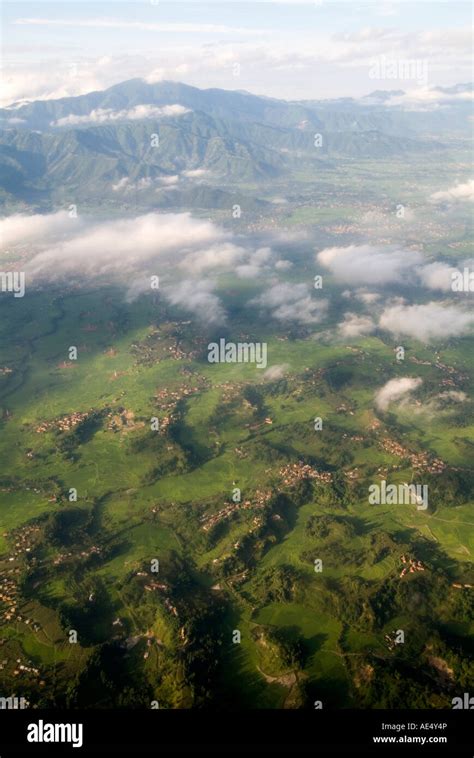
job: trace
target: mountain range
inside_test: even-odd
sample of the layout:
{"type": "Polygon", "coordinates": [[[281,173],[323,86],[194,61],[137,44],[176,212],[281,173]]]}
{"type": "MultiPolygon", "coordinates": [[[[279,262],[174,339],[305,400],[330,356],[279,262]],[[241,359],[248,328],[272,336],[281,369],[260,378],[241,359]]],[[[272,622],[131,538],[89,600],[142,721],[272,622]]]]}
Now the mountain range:
{"type": "Polygon", "coordinates": [[[229,204],[229,184],[267,181],[310,168],[316,177],[319,171],[336,160],[383,159],[409,154],[445,150],[451,141],[464,140],[470,128],[468,100],[453,99],[460,92],[468,91],[471,85],[458,85],[444,107],[421,110],[409,110],[387,104],[405,94],[401,91],[375,91],[366,98],[289,102],[242,92],[216,89],[202,90],[176,82],[149,83],[138,78],[96,92],[61,99],[16,103],[0,110],[0,199],[10,204],[17,202],[44,208],[72,198],[100,203],[152,192],[157,205],[212,207],[229,204]]]}

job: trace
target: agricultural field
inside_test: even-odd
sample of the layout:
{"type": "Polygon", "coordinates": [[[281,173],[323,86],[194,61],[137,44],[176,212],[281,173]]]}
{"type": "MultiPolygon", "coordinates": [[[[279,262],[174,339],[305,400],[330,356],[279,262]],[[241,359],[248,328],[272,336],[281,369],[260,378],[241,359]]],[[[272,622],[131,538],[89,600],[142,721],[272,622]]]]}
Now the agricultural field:
{"type": "Polygon", "coordinates": [[[150,709],[443,709],[472,688],[474,613],[474,344],[470,85],[429,91],[444,104],[431,110],[384,104],[405,94],[375,90],[370,97],[294,101],[136,78],[97,92],[22,102],[0,109],[1,217],[0,339],[0,693],[26,698],[31,707],[150,709]],[[24,274],[24,294],[12,289],[13,273],[24,274]],[[461,290],[451,284],[467,271],[461,290]]]}
{"type": "MultiPolygon", "coordinates": [[[[447,707],[455,687],[465,689],[472,674],[472,556],[474,551],[472,453],[474,424],[471,403],[461,410],[453,400],[435,409],[433,397],[445,388],[463,398],[473,389],[472,336],[434,346],[406,339],[403,363],[395,358],[395,342],[381,331],[351,339],[333,338],[340,316],[337,304],[327,311],[316,332],[300,324],[287,331],[276,321],[255,319],[255,309],[240,303],[257,295],[262,286],[224,270],[217,287],[232,313],[225,331],[227,341],[254,334],[268,346],[267,371],[249,363],[208,363],[206,348],[218,332],[187,317],[158,294],[127,302],[116,287],[99,283],[82,290],[54,286],[18,301],[1,300],[1,560],[2,577],[1,668],[6,686],[35,704],[77,707],[149,707],[154,700],[163,708],[298,708],[321,702],[327,707],[447,707]],[[421,479],[431,487],[430,506],[368,504],[368,485],[383,478],[399,483],[421,479]],[[423,378],[416,404],[394,405],[384,412],[374,406],[374,394],[391,379],[408,375],[423,378]],[[420,568],[400,577],[405,560],[420,568]],[[404,631],[404,645],[393,643],[396,630],[404,631]],[[68,359],[70,346],[77,346],[77,359],[68,359]]],[[[307,262],[295,252],[291,280],[296,283],[306,276],[307,262]]],[[[341,284],[328,278],[323,295],[341,303],[341,284]]],[[[319,222],[322,217],[295,210],[290,223],[319,222]]]]}

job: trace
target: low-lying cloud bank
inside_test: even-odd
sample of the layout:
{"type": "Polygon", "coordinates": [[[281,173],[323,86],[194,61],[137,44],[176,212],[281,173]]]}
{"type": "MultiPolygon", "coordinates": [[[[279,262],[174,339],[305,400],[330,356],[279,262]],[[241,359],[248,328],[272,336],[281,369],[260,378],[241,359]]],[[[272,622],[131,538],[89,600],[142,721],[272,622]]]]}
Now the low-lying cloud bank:
{"type": "Polygon", "coordinates": [[[174,104],[161,106],[155,106],[147,104],[142,104],[129,109],[118,110],[98,108],[93,110],[88,114],[82,115],[72,114],[51,122],[51,126],[61,127],[74,126],[86,124],[100,124],[119,121],[130,121],[180,116],[190,112],[190,109],[178,104],[174,104]]]}
{"type": "MultiPolygon", "coordinates": [[[[293,264],[268,245],[253,244],[251,239],[236,235],[207,219],[193,218],[190,213],[149,213],[135,217],[103,220],[76,214],[72,205],[70,210],[44,215],[12,215],[0,221],[0,236],[6,249],[27,256],[27,262],[22,264],[29,286],[65,281],[66,286],[105,278],[107,282],[124,285],[128,302],[151,290],[150,276],[159,276],[161,295],[171,303],[189,311],[210,324],[224,323],[226,310],[216,293],[216,278],[221,272],[232,270],[240,278],[261,282],[263,289],[247,303],[260,311],[255,317],[271,318],[281,323],[311,327],[325,321],[330,300],[309,283],[285,281],[287,271],[293,264]]],[[[317,262],[330,271],[336,281],[355,286],[340,293],[353,304],[334,331],[337,338],[352,339],[371,334],[378,329],[389,332],[397,338],[409,337],[426,342],[465,335],[473,329],[474,314],[469,312],[466,298],[452,293],[451,303],[435,301],[419,304],[410,304],[397,294],[396,287],[416,283],[420,290],[450,291],[453,273],[459,270],[444,262],[425,263],[419,251],[368,245],[353,245],[343,248],[327,248],[316,255],[317,262]],[[391,289],[387,300],[388,284],[396,285],[391,289]],[[358,313],[362,307],[368,312],[358,313]]],[[[276,234],[271,243],[278,247],[282,244],[276,234]]]]}
{"type": "Polygon", "coordinates": [[[328,306],[328,300],[324,298],[312,299],[309,285],[302,283],[276,283],[256,297],[249,304],[258,306],[265,311],[269,312],[274,319],[284,322],[292,322],[302,325],[312,325],[320,322],[326,314],[328,306]]]}
{"type": "MultiPolygon", "coordinates": [[[[239,238],[211,221],[192,217],[190,213],[150,213],[132,218],[100,220],[75,214],[73,209],[46,215],[13,215],[0,221],[0,235],[6,247],[23,252],[27,245],[31,254],[29,261],[23,266],[30,284],[41,285],[46,282],[64,281],[69,284],[104,277],[110,282],[122,283],[126,288],[126,300],[131,301],[150,289],[150,275],[159,276],[160,292],[170,303],[187,310],[209,324],[224,323],[226,311],[214,291],[215,283],[209,275],[232,267],[239,276],[256,278],[264,273],[273,275],[282,262],[269,246],[252,248],[250,241],[239,238]]],[[[301,285],[289,299],[297,311],[297,318],[313,322],[310,298],[299,304],[295,302],[306,285],[301,285]]],[[[285,306],[289,296],[284,302],[274,304],[285,306]]]]}
{"type": "Polygon", "coordinates": [[[56,279],[70,275],[96,276],[110,273],[122,274],[138,270],[141,265],[153,262],[183,266],[190,273],[215,265],[219,262],[219,251],[224,249],[223,262],[243,258],[252,252],[231,242],[231,235],[208,220],[195,219],[189,213],[167,214],[150,213],[136,217],[99,221],[85,217],[71,218],[68,212],[61,212],[47,216],[13,216],[0,223],[0,229],[5,224],[10,245],[34,241],[36,253],[27,265],[27,270],[32,278],[56,279]]]}
{"type": "Polygon", "coordinates": [[[390,332],[396,336],[408,336],[424,342],[429,342],[433,340],[461,336],[468,333],[474,324],[474,313],[470,313],[461,308],[454,306],[446,305],[435,302],[430,303],[409,305],[400,304],[387,307],[380,316],[379,327],[390,332]]]}
{"type": "Polygon", "coordinates": [[[461,201],[474,202],[474,178],[464,183],[459,183],[447,189],[433,193],[430,198],[432,202],[438,203],[439,202],[459,202],[461,201]]]}
{"type": "MultiPolygon", "coordinates": [[[[421,251],[388,246],[366,245],[327,248],[315,254],[315,259],[317,264],[327,269],[338,282],[358,286],[363,284],[367,287],[385,286],[391,284],[443,291],[453,291],[452,285],[453,277],[465,268],[473,265],[473,259],[462,260],[455,266],[442,262],[427,262],[421,251]]],[[[353,295],[365,303],[374,302],[381,297],[378,293],[367,293],[361,288],[354,293],[347,291],[343,293],[347,298],[353,295]]]]}
{"type": "Polygon", "coordinates": [[[337,247],[327,248],[316,254],[316,262],[330,271],[338,281],[355,285],[363,284],[367,286],[406,282],[415,267],[423,262],[423,255],[417,251],[386,247],[382,248],[368,244],[366,245],[352,245],[345,247],[337,247]]]}
{"type": "Polygon", "coordinates": [[[372,333],[375,330],[376,326],[373,320],[368,316],[364,316],[353,313],[344,313],[344,321],[339,326],[339,332],[340,336],[346,339],[349,339],[372,333]]]}
{"type": "Polygon", "coordinates": [[[390,379],[386,384],[375,393],[375,405],[379,410],[384,411],[388,410],[390,404],[404,397],[415,390],[421,385],[423,380],[421,378],[403,377],[390,379]]]}

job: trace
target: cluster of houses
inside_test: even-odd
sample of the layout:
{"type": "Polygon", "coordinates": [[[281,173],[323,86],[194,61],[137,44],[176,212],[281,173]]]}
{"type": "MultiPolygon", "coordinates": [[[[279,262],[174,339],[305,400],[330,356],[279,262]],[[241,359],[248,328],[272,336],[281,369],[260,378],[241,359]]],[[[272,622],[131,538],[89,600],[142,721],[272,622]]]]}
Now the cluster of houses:
{"type": "MultiPolygon", "coordinates": [[[[192,359],[193,355],[184,351],[180,346],[176,340],[172,340],[170,345],[163,344],[159,346],[160,350],[157,352],[157,344],[151,345],[133,343],[131,347],[134,351],[139,353],[139,363],[158,363],[163,359],[170,357],[174,360],[192,359]]],[[[148,337],[159,341],[161,337],[154,334],[148,337]]]]}
{"type": "MultiPolygon", "coordinates": [[[[21,572],[21,568],[16,564],[18,559],[25,553],[29,553],[34,545],[40,531],[40,527],[36,525],[27,525],[15,532],[13,539],[15,540],[12,552],[4,559],[8,563],[13,563],[14,567],[1,571],[2,577],[0,584],[0,602],[4,607],[3,617],[6,622],[13,621],[20,622],[32,627],[36,631],[41,630],[41,625],[33,619],[18,612],[18,586],[17,577],[21,572]]],[[[8,537],[8,533],[4,533],[4,537],[8,537]]]]}
{"type": "Polygon", "coordinates": [[[373,420],[368,427],[369,431],[376,431],[381,427],[381,423],[379,419],[375,418],[373,420]]]}
{"type": "Polygon", "coordinates": [[[358,479],[359,475],[359,471],[357,467],[355,469],[349,470],[345,470],[343,473],[345,478],[349,481],[354,481],[358,479]]]}
{"type": "MultiPolygon", "coordinates": [[[[264,508],[272,496],[272,490],[256,490],[252,497],[252,501],[247,499],[241,502],[234,502],[226,504],[222,509],[212,514],[205,514],[198,519],[203,524],[202,529],[208,531],[219,522],[231,516],[232,514],[241,509],[260,508],[264,508]]],[[[253,523],[257,524],[258,517],[254,517],[253,523]]]]}
{"type": "Polygon", "coordinates": [[[434,366],[442,371],[451,375],[455,375],[461,381],[467,379],[468,377],[467,375],[460,372],[455,368],[446,364],[442,363],[439,358],[439,356],[437,356],[434,366]]]}
{"type": "Polygon", "coordinates": [[[451,378],[443,378],[440,383],[442,387],[457,387],[457,385],[455,381],[451,378]]]}
{"type": "MultiPolygon", "coordinates": [[[[34,525],[26,525],[16,531],[12,536],[14,540],[13,549],[8,556],[10,561],[21,556],[25,553],[29,553],[34,545],[41,531],[40,526],[32,524],[34,525]]],[[[6,538],[7,533],[3,534],[6,538]]]]}
{"type": "Polygon", "coordinates": [[[356,435],[350,435],[350,437],[348,433],[343,433],[342,435],[342,439],[348,439],[353,442],[360,442],[364,441],[365,437],[362,435],[354,434],[356,435]]]}
{"type": "Polygon", "coordinates": [[[229,402],[234,400],[240,395],[241,391],[242,384],[239,383],[224,382],[213,385],[217,389],[222,389],[223,391],[221,395],[221,402],[229,402]]]}
{"type": "Polygon", "coordinates": [[[338,413],[342,413],[347,414],[353,416],[354,412],[346,403],[342,403],[336,408],[336,412],[338,413]]]}
{"type": "Polygon", "coordinates": [[[441,459],[435,458],[431,459],[427,452],[412,452],[406,448],[397,441],[389,438],[385,438],[380,441],[380,446],[387,452],[398,457],[408,459],[413,468],[422,470],[428,473],[438,474],[445,470],[446,465],[441,459]]]}
{"type": "Polygon", "coordinates": [[[155,590],[164,591],[168,590],[168,586],[166,583],[153,581],[149,583],[144,585],[144,589],[147,591],[153,591],[155,590]]]}
{"type": "Polygon", "coordinates": [[[118,408],[117,412],[111,411],[107,414],[108,423],[107,421],[107,429],[110,431],[129,431],[144,426],[144,422],[135,422],[135,415],[133,411],[122,408],[118,408]]]}
{"type": "Polygon", "coordinates": [[[400,579],[408,573],[414,573],[420,571],[424,571],[425,568],[422,562],[413,558],[410,558],[405,555],[401,555],[400,559],[404,567],[399,575],[400,579]]]}
{"type": "Polygon", "coordinates": [[[199,521],[203,524],[202,529],[207,532],[218,523],[224,519],[228,518],[237,511],[242,508],[248,508],[252,507],[251,501],[246,500],[247,501],[226,504],[226,506],[215,513],[210,515],[206,514],[200,517],[199,521]]]}
{"type": "Polygon", "coordinates": [[[279,470],[279,474],[282,478],[284,486],[293,486],[300,481],[307,479],[313,479],[329,485],[332,481],[332,476],[331,472],[319,472],[308,464],[301,462],[288,464],[279,470]]]}
{"type": "Polygon", "coordinates": [[[191,357],[179,346],[176,342],[168,347],[168,352],[172,359],[176,360],[180,360],[185,359],[191,357]]]}
{"type": "MultiPolygon", "coordinates": [[[[21,571],[20,567],[16,566],[6,570],[2,569],[2,577],[0,581],[0,603],[4,606],[3,618],[4,622],[14,622],[23,623],[36,631],[41,631],[41,625],[33,619],[18,612],[18,587],[17,578],[21,571]]],[[[23,529],[15,534],[14,554],[6,558],[7,562],[15,562],[21,553],[30,550],[33,542],[28,539],[34,532],[38,531],[39,527],[23,527],[23,529]]],[[[38,680],[40,673],[39,669],[26,659],[17,658],[14,664],[13,676],[27,675],[38,680]]],[[[10,662],[10,658],[4,658],[0,663],[0,671],[5,670],[10,662]]],[[[8,642],[8,638],[1,638],[0,647],[8,642]]],[[[44,686],[44,681],[39,681],[40,686],[44,686]]]]}
{"type": "Polygon", "coordinates": [[[163,359],[170,357],[174,360],[193,360],[197,358],[204,345],[204,340],[194,337],[193,342],[194,349],[187,352],[179,345],[179,340],[185,337],[185,331],[182,327],[189,325],[191,321],[185,321],[181,322],[169,322],[170,329],[175,332],[174,336],[168,331],[165,333],[160,330],[154,331],[147,336],[148,344],[144,341],[139,343],[133,343],[131,346],[132,350],[139,354],[139,363],[158,363],[163,359]],[[155,343],[161,342],[160,346],[155,343]]]}
{"type": "Polygon", "coordinates": [[[199,386],[190,387],[182,384],[177,390],[171,390],[167,388],[160,389],[155,393],[155,397],[159,402],[159,409],[161,413],[166,413],[166,415],[160,415],[158,432],[163,435],[173,420],[173,413],[179,401],[184,398],[196,394],[202,390],[199,386]]]}
{"type": "Polygon", "coordinates": [[[31,618],[24,616],[20,614],[15,615],[16,613],[16,606],[11,606],[5,614],[4,617],[6,621],[14,620],[15,621],[24,623],[26,626],[31,625],[34,631],[36,632],[41,630],[41,626],[38,622],[31,618]]]}
{"type": "Polygon", "coordinates": [[[449,375],[451,378],[442,380],[441,383],[444,386],[456,386],[456,381],[451,377],[455,377],[458,382],[462,381],[469,377],[461,372],[460,372],[454,367],[448,365],[441,362],[439,355],[437,355],[434,364],[428,360],[423,360],[419,359],[414,356],[410,356],[410,361],[418,365],[434,366],[444,373],[449,375]]]}
{"type": "MultiPolygon", "coordinates": [[[[169,586],[165,582],[151,581],[143,585],[146,592],[151,592],[156,591],[165,592],[169,590],[169,586]]],[[[178,612],[176,606],[172,604],[172,603],[169,597],[164,597],[164,604],[168,611],[178,618],[178,612]]],[[[143,577],[148,577],[147,572],[140,571],[136,573],[136,576],[143,577]]]]}
{"type": "Polygon", "coordinates": [[[83,550],[77,553],[74,553],[70,551],[66,553],[60,553],[56,555],[53,561],[54,566],[61,565],[73,559],[77,560],[78,558],[87,559],[94,555],[101,555],[101,548],[94,545],[87,550],[83,550]]]}
{"type": "Polygon", "coordinates": [[[257,422],[252,424],[248,424],[250,423],[245,424],[245,428],[249,429],[251,431],[255,431],[262,428],[266,425],[272,425],[273,423],[272,419],[270,417],[266,417],[262,422],[257,422]]]}
{"type": "Polygon", "coordinates": [[[256,490],[253,496],[252,501],[253,506],[258,508],[262,508],[268,503],[272,496],[272,490],[256,490]]]}
{"type": "Polygon", "coordinates": [[[384,639],[387,645],[389,651],[393,650],[398,642],[396,640],[397,634],[396,630],[393,630],[390,634],[386,633],[384,636],[384,639]]]}
{"type": "Polygon", "coordinates": [[[36,678],[40,677],[40,673],[39,669],[32,665],[27,665],[21,662],[22,660],[21,658],[17,658],[16,661],[17,666],[13,671],[13,675],[16,676],[23,674],[29,674],[36,678]]]}
{"type": "Polygon", "coordinates": [[[4,612],[4,617],[6,621],[10,621],[13,617],[16,611],[17,593],[17,584],[14,579],[6,578],[0,582],[0,600],[7,608],[4,612]]]}
{"type": "Polygon", "coordinates": [[[244,459],[248,457],[248,453],[241,448],[240,447],[236,447],[235,449],[234,447],[234,451],[239,458],[244,459]]]}
{"type": "Polygon", "coordinates": [[[93,409],[87,412],[81,412],[77,411],[56,420],[43,422],[35,429],[36,433],[43,433],[51,429],[55,428],[62,432],[69,431],[87,419],[93,409]]]}
{"type": "Polygon", "coordinates": [[[174,615],[176,617],[178,617],[178,612],[176,606],[172,604],[171,600],[167,597],[166,597],[164,601],[164,604],[168,611],[174,615]]]}
{"type": "Polygon", "coordinates": [[[440,474],[445,470],[447,466],[445,462],[440,459],[436,458],[431,459],[427,453],[424,452],[420,453],[414,453],[410,455],[410,460],[414,469],[421,469],[431,474],[440,474]]]}

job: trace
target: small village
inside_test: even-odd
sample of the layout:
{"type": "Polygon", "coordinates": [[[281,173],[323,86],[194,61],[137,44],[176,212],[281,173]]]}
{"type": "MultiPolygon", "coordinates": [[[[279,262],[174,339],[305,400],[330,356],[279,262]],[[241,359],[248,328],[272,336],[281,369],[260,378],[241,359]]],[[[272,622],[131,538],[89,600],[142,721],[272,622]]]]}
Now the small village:
{"type": "Polygon", "coordinates": [[[109,411],[106,415],[107,423],[106,427],[108,431],[119,432],[129,432],[139,428],[143,428],[145,424],[142,422],[136,422],[134,412],[125,408],[120,407],[116,410],[109,411]]]}
{"type": "Polygon", "coordinates": [[[36,433],[43,433],[55,429],[62,432],[69,431],[84,421],[88,418],[93,409],[92,408],[87,412],[79,412],[77,411],[55,420],[43,422],[35,428],[36,433]]]}
{"type": "Polygon", "coordinates": [[[53,560],[52,563],[55,566],[63,565],[73,561],[78,561],[82,559],[84,561],[88,559],[94,555],[100,556],[102,551],[100,547],[93,545],[90,549],[74,552],[70,551],[66,553],[58,553],[53,560]]]}
{"type": "Polygon", "coordinates": [[[260,508],[264,508],[271,498],[272,494],[271,490],[264,491],[256,490],[251,500],[247,499],[241,502],[231,503],[224,505],[226,506],[215,513],[209,515],[205,514],[198,519],[203,524],[202,529],[207,532],[213,527],[221,521],[230,517],[237,511],[241,509],[260,508]]]}
{"type": "Polygon", "coordinates": [[[404,554],[400,556],[401,563],[405,565],[404,566],[399,574],[399,578],[403,577],[408,573],[412,574],[419,571],[425,571],[425,567],[421,561],[414,558],[410,558],[404,554]]]}
{"type": "Polygon", "coordinates": [[[177,390],[170,390],[166,388],[158,390],[154,397],[159,401],[159,412],[166,415],[160,415],[158,429],[159,434],[164,435],[170,425],[175,419],[174,412],[178,404],[183,398],[192,396],[201,391],[199,386],[190,387],[183,385],[177,390]]]}
{"type": "Polygon", "coordinates": [[[389,438],[384,438],[379,443],[381,448],[392,455],[409,460],[413,468],[419,470],[432,474],[440,474],[446,469],[446,465],[441,459],[431,457],[427,452],[416,453],[412,452],[406,448],[397,441],[389,438]]]}
{"type": "Polygon", "coordinates": [[[283,480],[283,484],[290,487],[294,486],[299,482],[304,480],[311,479],[327,484],[331,483],[333,480],[332,472],[319,472],[313,468],[311,466],[300,461],[297,463],[288,464],[279,470],[279,475],[283,480]]]}
{"type": "MultiPolygon", "coordinates": [[[[35,633],[41,631],[41,624],[18,609],[22,602],[18,589],[18,582],[21,569],[18,564],[21,558],[32,550],[39,536],[40,528],[35,525],[28,525],[10,534],[6,533],[2,536],[15,540],[12,550],[2,559],[6,564],[13,563],[11,568],[2,568],[0,583],[0,602],[4,608],[2,617],[3,623],[25,624],[30,627],[35,633]]],[[[10,663],[13,676],[38,680],[39,686],[44,686],[45,681],[40,679],[40,669],[27,658],[17,657],[15,661],[5,658],[0,661],[0,670],[6,670],[10,663]]],[[[0,642],[2,647],[8,640],[3,638],[0,642]]]]}

